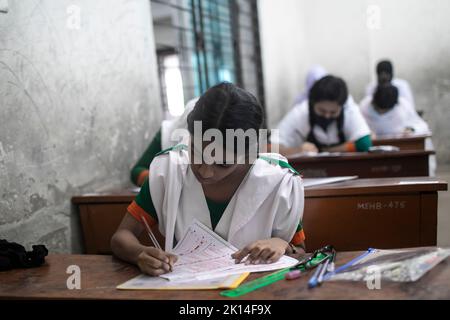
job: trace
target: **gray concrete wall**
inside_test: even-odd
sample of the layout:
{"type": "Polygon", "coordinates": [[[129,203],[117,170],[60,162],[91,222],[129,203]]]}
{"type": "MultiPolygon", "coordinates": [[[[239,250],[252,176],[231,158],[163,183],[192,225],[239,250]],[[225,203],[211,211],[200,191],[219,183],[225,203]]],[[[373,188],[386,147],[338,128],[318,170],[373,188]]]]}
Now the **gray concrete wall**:
{"type": "Polygon", "coordinates": [[[81,248],[79,225],[69,200],[73,195],[129,186],[129,170],[160,125],[161,111],[149,0],[40,0],[9,0],[9,13],[0,13],[0,237],[26,245],[44,243],[54,252],[79,252],[81,248]]]}
{"type": "Polygon", "coordinates": [[[450,163],[450,112],[450,49],[450,0],[347,0],[343,1],[327,0],[285,0],[281,1],[259,0],[262,48],[266,98],[270,125],[275,125],[291,106],[296,95],[303,90],[307,70],[310,65],[319,63],[332,73],[342,76],[347,82],[351,92],[358,101],[363,98],[364,88],[374,77],[375,64],[380,59],[388,57],[393,61],[397,76],[408,80],[414,92],[417,108],[425,111],[425,117],[434,133],[433,141],[438,152],[438,159],[441,164],[450,163]],[[367,12],[369,5],[379,7],[379,26],[375,21],[373,12],[367,12]]]}

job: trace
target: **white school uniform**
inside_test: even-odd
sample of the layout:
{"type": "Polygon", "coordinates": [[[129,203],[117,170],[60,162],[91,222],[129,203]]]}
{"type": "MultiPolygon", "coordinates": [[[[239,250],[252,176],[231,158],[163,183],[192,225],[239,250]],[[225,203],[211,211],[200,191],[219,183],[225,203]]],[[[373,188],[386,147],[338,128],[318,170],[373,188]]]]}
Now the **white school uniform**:
{"type": "MultiPolygon", "coordinates": [[[[289,242],[294,235],[303,214],[304,202],[304,191],[301,177],[293,174],[290,170],[270,163],[261,159],[257,159],[230,201],[214,231],[239,249],[255,241],[275,237],[281,238],[289,242]]],[[[177,149],[156,157],[151,164],[150,170],[152,173],[149,180],[151,197],[158,217],[159,230],[165,236],[166,242],[165,251],[171,251],[174,245],[173,239],[180,239],[194,218],[211,228],[210,214],[201,185],[195,177],[189,164],[189,152],[184,149],[177,149]]],[[[286,161],[280,154],[264,154],[265,156],[286,161]]]]}
{"type": "MultiPolygon", "coordinates": [[[[415,104],[411,88],[408,82],[405,80],[397,78],[394,78],[391,82],[391,84],[397,88],[399,97],[403,97],[404,99],[408,100],[410,104],[408,106],[415,110],[415,104]]],[[[366,86],[366,96],[373,96],[377,87],[378,84],[374,82],[371,83],[366,86]]]]}
{"type": "Polygon", "coordinates": [[[391,110],[385,113],[381,114],[376,111],[372,103],[372,96],[368,96],[361,101],[360,105],[362,113],[370,128],[376,135],[381,136],[401,134],[408,127],[413,128],[415,134],[430,134],[431,132],[427,124],[417,113],[411,106],[411,105],[407,99],[399,97],[398,102],[391,110]]]}
{"type": "MultiPolygon", "coordinates": [[[[403,134],[406,128],[410,127],[410,128],[414,129],[414,134],[419,135],[431,134],[428,124],[423,120],[411,106],[411,105],[407,99],[399,97],[398,102],[391,110],[385,113],[381,114],[376,111],[372,103],[372,96],[368,96],[361,101],[360,105],[362,113],[372,131],[378,136],[389,136],[403,134]]],[[[436,159],[434,155],[430,157],[429,165],[430,171],[430,176],[434,176],[436,168],[436,159]]],[[[434,150],[433,144],[431,138],[427,138],[425,141],[425,150],[434,150]]]]}
{"type": "Polygon", "coordinates": [[[162,150],[169,148],[181,142],[181,137],[172,134],[178,129],[187,129],[187,118],[189,114],[193,109],[195,105],[199,98],[194,98],[186,104],[184,113],[180,116],[173,119],[168,120],[164,120],[161,125],[161,146],[162,150]]]}
{"type": "MultiPolygon", "coordinates": [[[[307,142],[307,138],[310,131],[309,114],[309,110],[308,99],[301,104],[295,106],[282,120],[278,126],[278,137],[274,133],[272,143],[276,144],[280,144],[286,147],[298,147],[307,142]]],[[[343,107],[344,117],[343,132],[347,141],[355,141],[367,135],[370,135],[370,130],[365,121],[358,107],[350,95],[343,107]]],[[[333,145],[339,143],[339,139],[337,121],[333,121],[328,127],[326,131],[316,124],[313,129],[315,136],[318,142],[325,145],[333,145]]]]}

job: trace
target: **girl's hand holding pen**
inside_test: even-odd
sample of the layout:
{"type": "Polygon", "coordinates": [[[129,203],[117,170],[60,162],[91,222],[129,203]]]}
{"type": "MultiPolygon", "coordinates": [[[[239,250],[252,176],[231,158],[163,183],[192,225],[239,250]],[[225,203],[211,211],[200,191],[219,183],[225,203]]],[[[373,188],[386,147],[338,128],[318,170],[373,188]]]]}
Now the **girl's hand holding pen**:
{"type": "Polygon", "coordinates": [[[141,271],[146,274],[153,276],[158,276],[169,272],[173,270],[173,266],[178,258],[174,255],[166,252],[160,249],[153,247],[145,247],[143,251],[139,255],[137,260],[137,264],[141,271]]]}

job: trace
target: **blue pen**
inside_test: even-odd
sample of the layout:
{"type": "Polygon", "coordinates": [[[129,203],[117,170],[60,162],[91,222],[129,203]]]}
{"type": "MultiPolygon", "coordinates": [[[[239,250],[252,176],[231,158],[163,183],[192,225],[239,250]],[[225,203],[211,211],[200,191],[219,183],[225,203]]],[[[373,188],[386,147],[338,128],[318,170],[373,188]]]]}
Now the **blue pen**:
{"type": "Polygon", "coordinates": [[[317,286],[318,284],[318,277],[321,272],[322,268],[323,268],[323,264],[320,264],[317,268],[315,272],[311,278],[310,278],[308,282],[308,286],[309,288],[313,288],[317,286]]]}
{"type": "Polygon", "coordinates": [[[317,280],[317,284],[320,285],[323,281],[325,273],[327,272],[330,260],[331,259],[327,259],[323,265],[323,267],[319,275],[317,280]]]}

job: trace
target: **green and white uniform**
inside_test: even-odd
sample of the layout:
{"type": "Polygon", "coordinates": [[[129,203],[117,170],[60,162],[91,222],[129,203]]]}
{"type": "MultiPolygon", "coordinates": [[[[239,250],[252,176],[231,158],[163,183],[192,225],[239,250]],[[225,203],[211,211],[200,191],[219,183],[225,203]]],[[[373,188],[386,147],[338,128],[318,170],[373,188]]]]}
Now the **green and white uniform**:
{"type": "Polygon", "coordinates": [[[304,191],[301,177],[294,170],[289,167],[285,158],[277,154],[262,154],[254,163],[232,198],[226,203],[216,203],[206,198],[201,185],[194,175],[189,164],[189,154],[186,148],[176,147],[154,158],[150,166],[151,175],[132,204],[128,207],[128,212],[138,220],[142,215],[152,224],[157,223],[160,231],[166,238],[165,250],[170,252],[174,245],[174,241],[180,239],[194,218],[213,229],[219,235],[237,247],[242,248],[255,241],[274,237],[278,237],[297,245],[304,241],[304,235],[301,222],[304,208],[304,191]]]}

